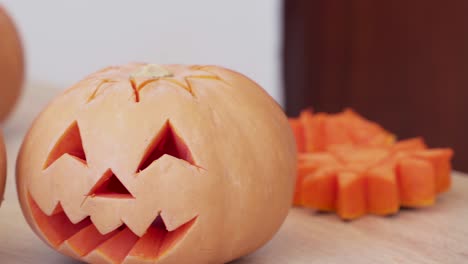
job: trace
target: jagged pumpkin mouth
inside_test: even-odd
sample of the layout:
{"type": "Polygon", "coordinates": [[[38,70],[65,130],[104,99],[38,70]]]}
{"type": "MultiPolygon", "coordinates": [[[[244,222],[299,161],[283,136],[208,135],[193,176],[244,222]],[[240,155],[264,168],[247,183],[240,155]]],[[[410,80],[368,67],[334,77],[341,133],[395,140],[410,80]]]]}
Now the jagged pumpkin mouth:
{"type": "Polygon", "coordinates": [[[59,250],[65,251],[79,258],[98,258],[105,259],[111,263],[122,263],[129,259],[137,258],[147,260],[156,261],[176,246],[186,235],[196,221],[197,216],[171,231],[168,231],[161,214],[157,216],[144,235],[140,237],[134,234],[124,223],[118,228],[106,234],[101,234],[88,217],[78,223],[73,224],[63,210],[60,205],[57,207],[51,215],[46,215],[40,208],[31,196],[32,195],[28,195],[29,205],[34,219],[38,228],[50,245],[59,250]]]}
{"type": "MultiPolygon", "coordinates": [[[[172,249],[182,240],[197,220],[196,216],[177,227],[172,226],[168,229],[160,212],[146,230],[132,231],[132,225],[127,226],[124,222],[113,230],[99,231],[98,224],[92,222],[90,215],[78,223],[72,221],[63,209],[61,204],[63,197],[58,197],[59,203],[52,213],[42,210],[34,196],[28,193],[30,211],[38,229],[50,245],[68,255],[94,263],[115,263],[132,262],[135,258],[155,262],[172,249]]],[[[157,161],[163,156],[168,155],[198,168],[188,147],[172,126],[168,119],[146,147],[144,154],[136,170],[135,176],[144,171],[152,164],[157,161]]],[[[43,164],[43,170],[55,175],[57,168],[64,166],[63,160],[69,159],[87,166],[87,157],[78,123],[74,121],[59,139],[43,164]]],[[[123,184],[110,167],[90,189],[84,196],[82,206],[88,198],[103,198],[117,200],[137,199],[135,195],[123,184]]],[[[59,177],[72,177],[71,174],[66,175],[58,173],[59,177]]],[[[100,220],[101,224],[106,222],[100,220]]]]}

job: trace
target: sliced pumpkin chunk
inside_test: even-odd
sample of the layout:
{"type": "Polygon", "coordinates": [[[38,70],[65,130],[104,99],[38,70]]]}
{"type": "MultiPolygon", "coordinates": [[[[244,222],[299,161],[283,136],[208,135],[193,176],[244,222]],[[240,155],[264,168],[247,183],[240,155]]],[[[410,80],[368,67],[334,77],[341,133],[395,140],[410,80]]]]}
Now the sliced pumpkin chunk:
{"type": "Polygon", "coordinates": [[[435,171],[431,163],[421,159],[408,157],[410,158],[399,160],[397,167],[397,174],[400,193],[400,201],[403,206],[412,207],[422,207],[432,205],[435,200],[435,171]]]}
{"type": "Polygon", "coordinates": [[[352,139],[348,132],[345,121],[338,118],[328,118],[324,120],[324,140],[326,143],[326,147],[342,144],[348,144],[352,142],[352,139]]]}
{"type": "Polygon", "coordinates": [[[349,219],[349,220],[357,218],[366,213],[367,210],[365,192],[365,178],[361,176],[363,175],[358,173],[349,171],[343,171],[338,173],[338,179],[337,202],[337,212],[340,217],[344,219],[349,219]]]}
{"type": "Polygon", "coordinates": [[[305,176],[304,181],[301,188],[301,203],[306,207],[313,208],[322,211],[332,211],[336,209],[337,177],[337,167],[324,167],[313,173],[311,173],[305,176]]]}
{"type": "Polygon", "coordinates": [[[353,145],[364,146],[388,146],[393,144],[395,137],[376,123],[366,119],[358,114],[353,110],[348,108],[341,113],[335,114],[336,118],[341,119],[346,126],[346,130],[352,141],[353,145]]]}
{"type": "Polygon", "coordinates": [[[305,110],[301,112],[299,118],[303,124],[304,133],[305,151],[308,152],[321,151],[325,149],[324,132],[324,122],[327,116],[323,114],[317,114],[313,115],[311,110],[305,110]]]}
{"type": "Polygon", "coordinates": [[[339,160],[346,164],[354,164],[358,163],[359,164],[369,165],[369,166],[381,161],[389,156],[390,153],[388,149],[384,148],[372,147],[357,147],[350,145],[340,145],[329,148],[329,152],[332,153],[339,160]]]}
{"type": "Polygon", "coordinates": [[[446,148],[441,148],[437,149],[430,149],[419,151],[414,153],[415,156],[426,160],[430,162],[433,166],[435,172],[435,176],[436,192],[439,193],[447,191],[451,185],[451,178],[450,176],[452,168],[451,165],[451,160],[453,156],[453,150],[446,148]]]}
{"type": "Polygon", "coordinates": [[[327,153],[318,153],[313,155],[305,154],[299,154],[298,161],[298,171],[296,180],[296,184],[294,200],[294,205],[298,205],[302,204],[302,188],[299,187],[302,186],[305,176],[314,172],[320,167],[327,165],[333,165],[337,164],[336,159],[331,155],[327,153]]]}
{"type": "Polygon", "coordinates": [[[417,151],[427,149],[427,147],[424,141],[421,137],[415,137],[417,138],[413,138],[397,141],[391,148],[391,150],[395,152],[400,151],[417,151]]]}
{"type": "Polygon", "coordinates": [[[367,204],[368,212],[379,215],[385,215],[392,214],[398,212],[399,208],[399,200],[398,187],[397,183],[395,170],[391,167],[385,166],[380,166],[369,169],[365,174],[367,181],[367,204]]]}

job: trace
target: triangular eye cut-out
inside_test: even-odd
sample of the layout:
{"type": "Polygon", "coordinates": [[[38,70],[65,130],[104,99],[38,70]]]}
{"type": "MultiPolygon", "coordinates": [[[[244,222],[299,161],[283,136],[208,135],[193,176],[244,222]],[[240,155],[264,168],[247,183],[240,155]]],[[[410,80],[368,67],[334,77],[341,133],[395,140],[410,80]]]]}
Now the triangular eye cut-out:
{"type": "Polygon", "coordinates": [[[153,140],[149,146],[145,155],[137,171],[141,171],[147,168],[151,164],[165,154],[170,155],[176,158],[184,160],[193,165],[194,165],[194,161],[191,153],[189,149],[183,140],[175,132],[172,126],[169,121],[167,121],[156,137],[153,140]]]}
{"type": "Polygon", "coordinates": [[[82,140],[79,128],[76,121],[71,125],[70,125],[55,145],[49,154],[48,158],[44,164],[43,169],[47,168],[64,154],[68,154],[77,158],[86,163],[86,155],[83,147],[82,140]]]}
{"type": "Polygon", "coordinates": [[[113,198],[134,198],[132,194],[128,190],[116,176],[111,170],[108,170],[94,186],[88,194],[88,196],[97,196],[113,198]]]}

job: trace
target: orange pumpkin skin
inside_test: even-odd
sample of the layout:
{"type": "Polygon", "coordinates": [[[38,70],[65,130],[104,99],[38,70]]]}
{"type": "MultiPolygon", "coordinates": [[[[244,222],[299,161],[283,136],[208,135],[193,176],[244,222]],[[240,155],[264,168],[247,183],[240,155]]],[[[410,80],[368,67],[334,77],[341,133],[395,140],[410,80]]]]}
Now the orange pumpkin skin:
{"type": "Polygon", "coordinates": [[[268,241],[276,232],[286,217],[292,201],[296,168],[296,148],[292,131],[282,110],[267,93],[256,84],[241,74],[215,66],[199,66],[130,64],[124,66],[107,68],[91,75],[54,100],[38,117],[24,140],[17,162],[17,189],[23,212],[32,229],[51,247],[74,258],[93,263],[224,263],[254,251],[268,241]]]}
{"type": "Polygon", "coordinates": [[[19,36],[11,18],[7,14],[4,8],[0,5],[0,65],[0,78],[3,82],[0,86],[0,122],[6,119],[7,116],[11,111],[15,105],[20,95],[24,72],[23,51],[19,36]]]}
{"type": "Polygon", "coordinates": [[[6,180],[7,170],[6,155],[6,151],[2,135],[0,132],[0,204],[3,200],[3,197],[5,189],[6,180]]]}

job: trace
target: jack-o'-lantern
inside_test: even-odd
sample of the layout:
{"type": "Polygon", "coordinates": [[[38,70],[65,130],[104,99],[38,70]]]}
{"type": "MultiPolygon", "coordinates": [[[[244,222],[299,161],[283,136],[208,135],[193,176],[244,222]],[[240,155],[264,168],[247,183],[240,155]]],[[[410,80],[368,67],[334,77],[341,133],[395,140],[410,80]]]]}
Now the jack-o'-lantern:
{"type": "Polygon", "coordinates": [[[11,19],[7,14],[3,7],[0,4],[0,78],[1,82],[0,89],[0,122],[4,120],[11,111],[17,101],[20,94],[23,78],[24,71],[23,54],[21,43],[16,29],[11,19]]]}
{"type": "Polygon", "coordinates": [[[241,74],[216,66],[200,66],[132,64],[118,67],[110,67],[91,75],[54,100],[37,118],[25,139],[17,161],[17,185],[23,212],[34,231],[53,248],[69,256],[92,263],[223,263],[252,252],[268,241],[284,221],[292,202],[296,157],[294,138],[285,115],[271,97],[255,83],[241,74]]]}

